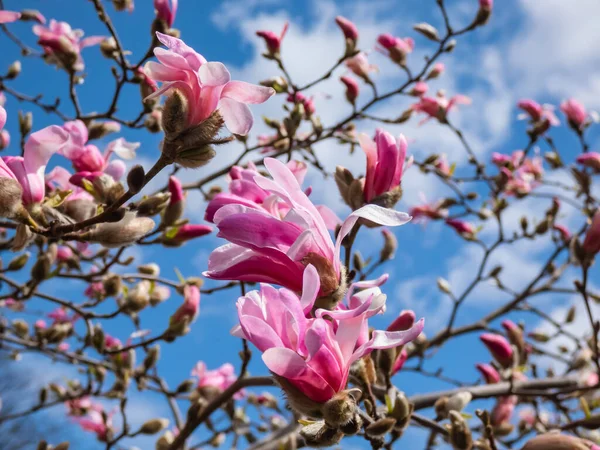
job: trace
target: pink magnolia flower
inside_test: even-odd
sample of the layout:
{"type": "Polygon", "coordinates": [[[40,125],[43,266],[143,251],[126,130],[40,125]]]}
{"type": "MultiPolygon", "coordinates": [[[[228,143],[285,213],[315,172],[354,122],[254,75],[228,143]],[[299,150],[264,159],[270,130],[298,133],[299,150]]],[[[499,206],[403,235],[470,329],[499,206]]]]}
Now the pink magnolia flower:
{"type": "Polygon", "coordinates": [[[201,237],[211,233],[212,231],[212,227],[206,225],[196,224],[186,224],[177,228],[177,230],[174,236],[168,238],[169,241],[173,241],[178,243],[182,243],[198,237],[201,237]]]}
{"type": "Polygon", "coordinates": [[[113,424],[112,421],[113,412],[107,414],[103,414],[101,409],[92,409],[84,416],[73,419],[79,424],[82,429],[96,434],[97,439],[101,442],[106,442],[111,438],[113,424]]]}
{"type": "MultiPolygon", "coordinates": [[[[238,379],[234,368],[232,364],[226,363],[217,369],[213,370],[207,370],[206,364],[200,360],[196,365],[190,374],[198,379],[197,388],[211,387],[223,391],[226,389],[238,379]]],[[[234,398],[243,398],[243,391],[239,391],[234,398]]]]}
{"type": "Polygon", "coordinates": [[[453,228],[458,234],[465,236],[474,236],[477,231],[473,224],[457,219],[446,219],[446,224],[453,228]]]}
{"type": "Polygon", "coordinates": [[[498,399],[491,413],[491,423],[496,426],[500,425],[504,423],[509,423],[511,419],[514,412],[515,407],[518,401],[518,396],[505,396],[498,399]]]}
{"type": "Polygon", "coordinates": [[[171,176],[168,182],[168,190],[171,195],[170,198],[170,204],[175,204],[183,201],[185,197],[181,182],[177,177],[171,176]]]}
{"type": "Polygon", "coordinates": [[[296,92],[296,93],[288,95],[287,100],[289,102],[302,104],[304,108],[306,116],[309,117],[315,112],[315,106],[313,97],[309,98],[300,92],[296,92]]]}
{"type": "Polygon", "coordinates": [[[80,318],[77,314],[69,315],[68,311],[64,307],[59,307],[47,314],[47,318],[53,319],[53,325],[57,324],[66,323],[73,323],[80,318]]]}
{"type": "Polygon", "coordinates": [[[554,113],[554,107],[550,105],[541,105],[533,100],[525,99],[517,102],[517,107],[521,109],[525,112],[525,116],[520,116],[520,118],[529,118],[530,123],[533,125],[533,130],[538,134],[542,134],[552,126],[556,126],[560,125],[560,122],[554,113]]]}
{"type": "Polygon", "coordinates": [[[206,276],[213,279],[276,283],[297,292],[302,291],[302,274],[306,265],[313,264],[317,269],[321,278],[321,295],[326,296],[335,293],[343,281],[340,257],[341,241],[350,231],[359,218],[370,220],[375,223],[392,226],[402,225],[410,220],[409,215],[374,205],[367,205],[352,213],[342,225],[334,245],[322,215],[301,189],[297,179],[286,165],[274,158],[265,158],[264,165],[274,179],[256,175],[254,180],[258,186],[286,204],[290,208],[283,218],[278,217],[248,203],[230,204],[220,207],[212,218],[219,230],[218,237],[223,237],[231,243],[215,249],[209,258],[206,276]]]}
{"type": "Polygon", "coordinates": [[[57,254],[57,260],[60,262],[64,262],[69,260],[74,256],[73,252],[71,248],[63,245],[59,246],[58,245],[57,254]]]}
{"type": "Polygon", "coordinates": [[[262,358],[271,372],[284,379],[314,402],[323,403],[346,388],[351,364],[376,349],[393,348],[407,343],[416,338],[424,328],[422,319],[409,330],[393,332],[373,331],[371,339],[359,345],[358,341],[370,317],[381,312],[385,306],[385,296],[371,295],[367,298],[353,296],[354,302],[348,305],[348,309],[331,311],[322,309],[316,310],[314,318],[307,318],[304,313],[312,309],[320,288],[319,275],[314,267],[308,266],[304,274],[304,289],[301,298],[284,288],[278,290],[267,284],[261,284],[260,291],[253,291],[238,300],[237,304],[240,326],[235,328],[232,334],[248,339],[263,353],[262,358]]]}
{"type": "Polygon", "coordinates": [[[45,195],[45,185],[44,174],[47,163],[53,154],[61,151],[70,145],[69,135],[61,127],[55,126],[49,126],[30,135],[25,145],[23,157],[17,156],[7,156],[0,159],[0,177],[6,177],[11,178],[19,182],[23,190],[22,199],[25,205],[29,205],[42,202],[45,195]]]}
{"type": "Polygon", "coordinates": [[[0,301],[0,306],[6,307],[13,311],[18,312],[22,311],[25,309],[24,304],[24,302],[15,300],[14,298],[7,298],[7,299],[0,301]]]}
{"type": "Polygon", "coordinates": [[[571,126],[576,130],[582,130],[585,124],[587,117],[587,113],[585,108],[583,104],[574,99],[569,99],[560,104],[560,108],[567,118],[571,126]]]}
{"type": "Polygon", "coordinates": [[[86,396],[81,397],[66,401],[64,404],[67,410],[67,414],[70,416],[83,416],[89,411],[96,411],[101,412],[103,409],[101,405],[93,402],[90,397],[86,396]]]}
{"type": "Polygon", "coordinates": [[[177,10],[178,4],[178,0],[154,0],[154,7],[156,11],[156,15],[158,19],[164,21],[170,29],[172,27],[174,22],[177,10]]]}
{"type": "Polygon", "coordinates": [[[582,245],[583,249],[588,253],[593,255],[597,254],[600,250],[600,209],[594,215],[590,226],[586,233],[586,235],[582,245]]]}
{"type": "Polygon", "coordinates": [[[504,367],[511,367],[513,363],[514,352],[509,342],[501,335],[489,333],[485,333],[480,336],[480,340],[484,343],[494,358],[504,367]]]}
{"type": "Polygon", "coordinates": [[[266,45],[270,55],[274,56],[279,54],[282,41],[289,27],[289,23],[286,21],[282,30],[280,34],[278,35],[272,31],[267,31],[261,30],[256,32],[256,35],[264,39],[266,45]]]}
{"type": "Polygon", "coordinates": [[[493,5],[493,0],[479,0],[479,3],[481,8],[485,8],[492,9],[493,5]]]}
{"type": "Polygon", "coordinates": [[[342,16],[338,16],[334,19],[342,31],[346,39],[356,42],[359,35],[358,30],[355,24],[351,21],[342,16]]]}
{"type": "Polygon", "coordinates": [[[350,70],[356,75],[367,81],[369,80],[369,73],[377,70],[377,66],[370,64],[367,58],[367,55],[363,52],[361,52],[348,59],[346,59],[345,63],[346,67],[350,70]]]}
{"type": "Polygon", "coordinates": [[[41,319],[39,319],[35,321],[34,326],[36,330],[43,330],[47,328],[47,324],[45,320],[41,319]]]}
{"type": "Polygon", "coordinates": [[[10,134],[5,130],[3,130],[7,120],[7,114],[2,104],[4,103],[4,96],[0,100],[0,150],[1,150],[9,146],[10,142],[10,134]]]}
{"type": "Polygon", "coordinates": [[[51,192],[56,190],[67,191],[71,190],[71,194],[66,198],[65,202],[69,202],[79,200],[85,200],[92,201],[93,199],[92,195],[80,187],[74,184],[70,181],[73,176],[69,171],[60,166],[56,166],[53,170],[48,173],[45,177],[46,188],[51,192]]]}
{"type": "Polygon", "coordinates": [[[21,17],[21,13],[12,11],[4,10],[0,10],[0,24],[4,24],[13,22],[17,21],[21,17]]]}
{"type": "Polygon", "coordinates": [[[413,206],[409,211],[409,215],[412,216],[414,221],[417,222],[423,221],[426,219],[430,219],[434,220],[443,219],[448,216],[448,211],[445,207],[444,209],[442,201],[435,202],[429,203],[424,203],[420,205],[413,206]]]}
{"type": "Polygon", "coordinates": [[[103,172],[113,177],[113,179],[118,180],[122,177],[126,169],[124,161],[118,160],[108,161],[113,153],[121,158],[129,160],[135,158],[135,151],[140,145],[140,143],[130,143],[121,138],[115,140],[109,143],[103,155],[95,145],[87,144],[88,140],[88,130],[85,124],[79,120],[66,122],[63,128],[70,134],[72,145],[65,148],[62,154],[71,161],[75,170],[79,172],[103,172]]]}
{"type": "Polygon", "coordinates": [[[400,352],[400,353],[396,359],[392,367],[391,374],[391,375],[395,375],[397,373],[401,370],[408,359],[408,352],[406,348],[404,346],[400,352]]]}
{"type": "Polygon", "coordinates": [[[400,185],[403,172],[403,167],[406,159],[407,143],[405,138],[402,134],[396,139],[390,134],[381,129],[377,129],[376,132],[375,140],[370,139],[366,134],[362,133],[359,136],[359,142],[366,155],[366,175],[364,187],[364,197],[366,202],[370,202],[374,199],[386,193],[397,189],[400,185]]]}
{"type": "Polygon", "coordinates": [[[501,380],[500,375],[496,369],[492,365],[480,363],[476,365],[477,370],[481,373],[487,383],[490,384],[498,383],[501,380]]]}
{"type": "Polygon", "coordinates": [[[92,282],[94,283],[90,283],[84,292],[84,295],[88,297],[89,298],[98,298],[104,295],[105,293],[104,287],[102,282],[92,282]]]}
{"type": "MultiPolygon", "coordinates": [[[[256,177],[262,175],[251,161],[246,168],[235,166],[229,171],[229,193],[218,193],[208,205],[205,214],[205,220],[212,222],[215,214],[221,207],[230,204],[238,204],[262,210],[282,220],[290,210],[290,205],[279,197],[264,189],[257,184],[256,177]]],[[[325,222],[327,229],[334,230],[340,222],[335,213],[325,206],[319,205],[316,207],[325,222]]],[[[296,179],[301,185],[307,172],[307,163],[293,160],[286,164],[296,179]]]]}
{"type": "Polygon", "coordinates": [[[69,24],[65,22],[59,22],[53,19],[51,19],[48,28],[41,25],[34,25],[33,32],[39,37],[38,42],[44,49],[44,56],[47,61],[69,70],[80,71],[84,69],[84,62],[81,56],[81,50],[87,47],[101,43],[106,38],[103,36],[92,36],[82,39],[84,32],[81,30],[73,30],[69,24]]]}
{"type": "Polygon", "coordinates": [[[439,173],[447,177],[451,175],[452,169],[451,165],[448,162],[446,154],[442,154],[433,162],[433,166],[436,168],[439,173]]]}
{"type": "Polygon", "coordinates": [[[600,173],[600,153],[596,152],[589,152],[580,155],[576,158],[576,162],[584,166],[584,167],[588,167],[592,169],[596,173],[600,173]]]}
{"type": "Polygon", "coordinates": [[[427,76],[427,79],[433,79],[437,78],[445,72],[445,67],[444,63],[439,62],[441,63],[436,63],[432,68],[432,69],[427,76]]]}
{"type": "Polygon", "coordinates": [[[423,96],[427,93],[428,89],[428,87],[427,83],[423,81],[418,81],[420,82],[415,83],[410,92],[410,95],[418,97],[422,97],[423,96]]]}
{"type": "Polygon", "coordinates": [[[413,39],[408,37],[403,39],[387,33],[378,36],[377,41],[379,45],[378,50],[387,55],[394,62],[402,66],[406,65],[406,59],[408,54],[412,53],[415,45],[413,39]]]}
{"type": "Polygon", "coordinates": [[[184,289],[184,302],[170,318],[170,327],[172,327],[185,322],[186,325],[193,323],[199,315],[200,305],[200,291],[198,287],[193,285],[187,285],[184,289]]]}
{"type": "Polygon", "coordinates": [[[553,229],[559,232],[560,236],[563,241],[567,241],[571,238],[571,234],[568,228],[564,225],[558,224],[553,224],[553,229]]]}
{"type": "Polygon", "coordinates": [[[342,76],[340,79],[346,87],[346,97],[349,103],[354,105],[359,94],[360,90],[357,82],[352,77],[348,76],[342,76]]]}
{"type": "Polygon", "coordinates": [[[247,104],[263,103],[275,93],[274,89],[250,84],[240,81],[231,81],[229,71],[221,62],[209,62],[179,39],[157,32],[157,37],[168,49],[158,47],[153,50],[159,62],[148,62],[145,67],[146,72],[151,79],[163,82],[162,87],[148,98],[152,98],[163,94],[172,89],[178,89],[188,102],[187,127],[193,127],[198,125],[207,119],[218,109],[222,116],[228,129],[233,133],[241,135],[246,135],[252,127],[253,119],[251,112],[247,104]]]}
{"type": "Polygon", "coordinates": [[[441,123],[446,123],[448,114],[456,105],[463,104],[467,105],[471,103],[471,99],[469,97],[462,95],[456,95],[448,99],[441,92],[435,97],[429,97],[425,96],[421,97],[420,101],[411,106],[412,110],[417,112],[426,114],[428,117],[422,120],[421,124],[432,118],[436,119],[441,123]]]}

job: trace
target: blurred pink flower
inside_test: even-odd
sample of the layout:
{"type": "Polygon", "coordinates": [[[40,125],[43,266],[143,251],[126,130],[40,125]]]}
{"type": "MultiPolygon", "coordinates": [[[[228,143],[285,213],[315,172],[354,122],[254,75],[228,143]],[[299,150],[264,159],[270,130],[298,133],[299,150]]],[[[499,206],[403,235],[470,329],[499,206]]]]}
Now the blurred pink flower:
{"type": "Polygon", "coordinates": [[[469,97],[462,95],[456,95],[448,99],[442,94],[439,94],[435,97],[429,97],[425,96],[421,97],[420,101],[412,105],[411,107],[413,111],[426,114],[428,117],[422,120],[421,124],[432,118],[436,119],[442,123],[446,123],[448,113],[458,105],[461,104],[467,105],[471,103],[471,99],[469,97]]]}
{"type": "Polygon", "coordinates": [[[591,169],[596,173],[600,173],[600,153],[596,152],[589,152],[580,155],[576,158],[576,162],[582,165],[591,169]]]}
{"type": "Polygon", "coordinates": [[[496,361],[506,368],[511,367],[513,363],[514,352],[509,342],[502,336],[498,334],[486,333],[480,335],[480,339],[486,346],[496,361]]]}
{"type": "Polygon", "coordinates": [[[79,71],[84,70],[84,62],[81,56],[81,50],[87,47],[98,44],[104,40],[105,36],[92,36],[82,39],[84,32],[81,30],[73,30],[69,24],[65,22],[59,22],[53,19],[51,19],[48,28],[41,25],[34,25],[33,31],[38,37],[38,43],[44,48],[44,56],[47,61],[68,70],[79,71]]]}
{"type": "Polygon", "coordinates": [[[21,17],[21,13],[12,11],[4,10],[0,10],[0,24],[4,24],[13,22],[17,21],[21,17]]]}
{"type": "Polygon", "coordinates": [[[349,76],[342,76],[340,79],[344,84],[346,88],[345,94],[348,102],[354,105],[358,96],[360,91],[359,86],[356,80],[349,76]]]}
{"type": "Polygon", "coordinates": [[[99,409],[91,408],[86,415],[78,417],[74,419],[84,431],[88,431],[96,434],[97,439],[101,442],[106,442],[110,439],[113,425],[112,422],[112,417],[114,412],[103,414],[103,409],[99,409]]]}
{"type": "Polygon", "coordinates": [[[480,363],[476,365],[477,370],[481,373],[485,380],[489,384],[497,383],[501,380],[500,375],[496,369],[492,365],[480,363]]]}
{"type": "Polygon", "coordinates": [[[280,34],[278,35],[272,31],[267,31],[261,30],[256,32],[256,35],[264,39],[266,45],[270,55],[274,56],[279,54],[281,46],[282,41],[289,27],[289,23],[286,21],[280,34]]]}
{"type": "Polygon", "coordinates": [[[377,70],[377,66],[370,64],[365,53],[361,52],[348,59],[346,59],[345,63],[346,67],[350,70],[356,75],[360,77],[366,81],[369,80],[369,73],[377,70]]]}
{"type": "Polygon", "coordinates": [[[154,0],[154,7],[156,11],[156,15],[159,20],[163,20],[167,25],[170,29],[172,27],[174,22],[177,10],[178,4],[178,0],[154,0]]]}
{"type": "Polygon", "coordinates": [[[476,229],[471,223],[457,219],[446,219],[446,224],[452,228],[459,234],[465,236],[474,236],[476,233],[476,229]]]}
{"type": "Polygon", "coordinates": [[[569,99],[560,104],[560,108],[567,118],[570,124],[574,129],[578,130],[582,130],[587,118],[587,113],[585,108],[583,104],[574,99],[569,99]]]}
{"type": "Polygon", "coordinates": [[[200,291],[198,287],[193,285],[187,285],[184,289],[184,302],[175,312],[170,319],[170,328],[184,322],[188,325],[194,322],[198,317],[200,309],[200,291]]]}
{"type": "MultiPolygon", "coordinates": [[[[190,374],[198,379],[197,388],[212,387],[222,391],[226,389],[238,379],[232,364],[226,363],[214,370],[208,370],[206,365],[203,361],[199,361],[190,374]]],[[[234,398],[238,399],[243,398],[244,394],[243,390],[237,392],[234,398]]]]}
{"type": "Polygon", "coordinates": [[[358,30],[356,26],[353,22],[342,16],[338,16],[334,19],[342,31],[345,38],[355,42],[357,41],[359,35],[358,30]]]}
{"type": "Polygon", "coordinates": [[[378,50],[385,54],[393,61],[403,67],[406,63],[406,59],[408,54],[412,53],[415,45],[413,39],[408,37],[403,39],[387,33],[378,36],[377,41],[379,45],[378,50]]]}
{"type": "Polygon", "coordinates": [[[592,222],[586,233],[585,238],[582,245],[583,249],[588,253],[593,255],[597,254],[600,250],[600,210],[597,210],[592,218],[592,222]]]}

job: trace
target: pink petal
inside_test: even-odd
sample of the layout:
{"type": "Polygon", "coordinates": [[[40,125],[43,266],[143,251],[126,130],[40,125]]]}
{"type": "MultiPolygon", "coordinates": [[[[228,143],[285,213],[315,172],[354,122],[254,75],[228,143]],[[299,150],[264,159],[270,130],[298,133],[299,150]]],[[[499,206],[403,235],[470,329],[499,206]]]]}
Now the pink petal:
{"type": "Polygon", "coordinates": [[[242,103],[259,104],[264,102],[274,95],[275,91],[273,88],[256,85],[240,81],[229,81],[223,91],[222,96],[235,100],[242,103]]]}
{"type": "Polygon", "coordinates": [[[198,72],[199,74],[200,80],[203,85],[212,86],[222,86],[227,84],[230,80],[230,74],[225,65],[219,62],[207,62],[201,66],[198,72]]]}
{"type": "Polygon", "coordinates": [[[104,172],[112,177],[116,181],[120,180],[126,171],[126,166],[124,162],[120,160],[114,160],[109,163],[104,170],[104,172]]]}
{"type": "Polygon", "coordinates": [[[7,117],[7,113],[3,106],[1,104],[0,107],[0,129],[1,131],[4,127],[6,123],[7,117]]]}
{"type": "Polygon", "coordinates": [[[358,137],[359,143],[366,155],[366,175],[364,191],[365,198],[369,202],[374,196],[373,186],[375,181],[375,171],[377,163],[377,147],[375,142],[364,133],[360,133],[358,137]]]}
{"type": "Polygon", "coordinates": [[[21,17],[21,13],[17,12],[2,10],[4,11],[0,11],[0,24],[10,23],[16,21],[21,17]]]}
{"type": "Polygon", "coordinates": [[[342,223],[339,217],[328,207],[324,205],[318,205],[316,207],[320,214],[328,230],[335,231],[336,227],[342,223]]]}
{"type": "Polygon", "coordinates": [[[86,38],[85,38],[81,41],[80,42],[80,48],[83,49],[83,48],[99,44],[107,38],[104,36],[91,36],[86,38]]]}
{"type": "Polygon", "coordinates": [[[221,98],[219,105],[219,109],[225,121],[225,124],[231,133],[244,136],[248,134],[253,124],[253,117],[249,108],[246,104],[227,98],[221,98]]]}
{"type": "Polygon", "coordinates": [[[306,266],[303,276],[302,296],[300,300],[300,304],[304,312],[307,313],[311,310],[317,297],[320,287],[320,280],[319,275],[315,267],[311,264],[306,266]]]}
{"type": "Polygon", "coordinates": [[[260,351],[264,352],[275,347],[283,347],[283,344],[280,338],[274,330],[263,320],[254,316],[240,315],[240,323],[245,335],[260,351]]]}

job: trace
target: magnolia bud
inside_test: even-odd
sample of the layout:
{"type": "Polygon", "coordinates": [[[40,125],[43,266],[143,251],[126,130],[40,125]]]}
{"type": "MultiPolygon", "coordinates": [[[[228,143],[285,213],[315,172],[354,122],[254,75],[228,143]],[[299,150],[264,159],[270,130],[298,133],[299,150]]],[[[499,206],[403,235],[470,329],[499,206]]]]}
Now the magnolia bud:
{"type": "Polygon", "coordinates": [[[367,426],[365,430],[366,434],[371,437],[382,437],[392,430],[396,424],[396,420],[394,418],[387,417],[375,421],[367,426]]]}
{"type": "Polygon", "coordinates": [[[171,431],[167,431],[156,441],[155,448],[157,450],[169,450],[170,447],[174,440],[174,437],[171,431]]]}
{"type": "Polygon", "coordinates": [[[10,271],[14,271],[22,269],[27,263],[29,259],[30,255],[30,253],[24,253],[12,259],[9,263],[6,270],[10,271]]]}
{"type": "Polygon", "coordinates": [[[449,398],[446,407],[448,412],[453,411],[461,412],[469,403],[472,399],[472,393],[464,391],[466,392],[461,392],[453,395],[449,398]]]}
{"type": "Polygon", "coordinates": [[[51,272],[52,264],[51,257],[47,254],[41,254],[38,258],[31,270],[31,276],[33,280],[38,282],[44,280],[48,278],[51,272]]]}
{"type": "Polygon", "coordinates": [[[134,5],[134,0],[112,0],[113,5],[117,11],[133,11],[134,5]]]}
{"type": "Polygon", "coordinates": [[[21,10],[21,15],[20,20],[23,21],[34,21],[38,23],[43,24],[45,23],[45,19],[43,15],[37,10],[31,9],[23,9],[25,10],[21,10]]]}
{"type": "Polygon", "coordinates": [[[491,16],[493,3],[493,0],[479,0],[480,7],[474,20],[473,25],[476,26],[481,26],[486,24],[491,16]]]}
{"type": "Polygon", "coordinates": [[[49,450],[50,448],[46,441],[42,440],[43,441],[40,441],[36,449],[37,450],[49,450]]]}
{"type": "Polygon", "coordinates": [[[8,79],[14,79],[20,74],[22,69],[21,63],[18,59],[10,65],[8,69],[5,77],[8,79]]]}
{"type": "Polygon", "coordinates": [[[336,428],[349,422],[353,418],[356,411],[356,402],[353,396],[347,391],[341,391],[335,395],[323,405],[322,412],[325,423],[332,427],[336,428]]]}
{"type": "Polygon", "coordinates": [[[147,217],[137,217],[133,212],[128,212],[121,221],[114,223],[106,223],[100,224],[93,230],[81,235],[82,239],[98,243],[109,248],[114,248],[129,245],[142,238],[154,228],[155,222],[151,219],[147,217]]]}
{"type": "Polygon", "coordinates": [[[114,274],[107,277],[103,280],[103,286],[106,297],[112,297],[117,295],[121,292],[122,288],[122,278],[118,275],[114,274]]]}
{"type": "Polygon", "coordinates": [[[340,430],[346,435],[352,436],[358,434],[362,427],[363,423],[361,417],[356,413],[353,418],[346,424],[340,427],[340,430]]]}
{"type": "Polygon", "coordinates": [[[420,23],[413,26],[413,29],[421,34],[427,38],[434,41],[439,41],[439,37],[437,29],[431,25],[427,23],[420,23]]]}
{"type": "Polygon", "coordinates": [[[452,411],[450,414],[450,441],[454,450],[471,450],[473,447],[472,435],[468,425],[462,416],[457,411],[452,411]]]}
{"type": "Polygon", "coordinates": [[[167,138],[171,137],[175,137],[187,128],[188,104],[186,97],[177,89],[173,89],[171,94],[165,102],[162,113],[162,128],[165,132],[167,138]]]}
{"type": "Polygon", "coordinates": [[[309,425],[304,426],[300,431],[300,435],[305,439],[307,445],[311,447],[329,447],[338,444],[344,435],[342,431],[337,429],[328,427],[324,422],[320,421],[309,425]]]}
{"type": "Polygon", "coordinates": [[[33,117],[31,112],[28,112],[24,114],[20,111],[19,111],[18,115],[20,132],[22,136],[25,136],[31,131],[33,123],[33,117]]]}
{"type": "Polygon", "coordinates": [[[140,192],[144,185],[145,181],[145,173],[144,168],[140,165],[135,165],[129,172],[127,176],[127,180],[129,191],[134,194],[140,192]]]}
{"type": "Polygon", "coordinates": [[[555,433],[547,433],[545,434],[539,435],[528,441],[522,450],[588,450],[589,448],[582,440],[576,437],[555,433]]]}
{"type": "Polygon", "coordinates": [[[193,389],[195,382],[196,381],[192,380],[188,379],[189,380],[185,380],[181,383],[179,385],[176,389],[177,394],[178,393],[185,393],[189,392],[193,389]]]}
{"type": "Polygon", "coordinates": [[[384,239],[384,245],[381,251],[380,256],[380,261],[382,262],[387,261],[393,259],[396,250],[398,246],[398,242],[393,232],[387,229],[383,229],[382,232],[384,239]]]}
{"type": "Polygon", "coordinates": [[[15,334],[20,337],[23,338],[27,337],[29,333],[29,325],[24,320],[20,319],[15,319],[17,320],[13,320],[12,324],[15,334]]]}
{"type": "Polygon", "coordinates": [[[145,422],[139,429],[138,433],[143,434],[155,434],[161,431],[167,427],[169,423],[168,419],[152,419],[145,422]]]}
{"type": "Polygon", "coordinates": [[[63,442],[54,447],[53,448],[52,450],[68,450],[70,446],[70,443],[68,442],[63,442]]]}
{"type": "Polygon", "coordinates": [[[451,294],[451,289],[450,285],[447,280],[443,279],[441,277],[437,279],[437,283],[438,289],[442,292],[446,294],[451,294]]]}
{"type": "Polygon", "coordinates": [[[283,93],[288,91],[288,84],[286,78],[280,77],[275,77],[264,80],[259,83],[261,85],[266,87],[270,87],[274,89],[276,93],[283,93]]]}
{"type": "Polygon", "coordinates": [[[154,276],[159,276],[160,272],[160,267],[155,263],[150,263],[138,267],[138,272],[144,274],[154,276]]]}

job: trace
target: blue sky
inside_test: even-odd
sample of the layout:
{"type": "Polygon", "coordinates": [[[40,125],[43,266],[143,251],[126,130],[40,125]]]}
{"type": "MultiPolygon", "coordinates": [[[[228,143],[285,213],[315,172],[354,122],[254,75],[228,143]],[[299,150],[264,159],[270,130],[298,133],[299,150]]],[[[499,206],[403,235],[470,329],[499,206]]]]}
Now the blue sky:
{"type": "MultiPolygon", "coordinates": [[[[600,15],[600,8],[594,0],[579,0],[576,7],[560,0],[508,0],[497,3],[490,25],[460,39],[455,52],[444,59],[448,72],[429,87],[472,96],[474,104],[453,114],[452,119],[465,132],[476,153],[484,160],[494,151],[509,153],[526,145],[525,124],[517,121],[516,101],[524,96],[555,104],[572,95],[592,109],[600,109],[600,56],[588,42],[598,42],[600,30],[586,18],[600,15]]],[[[441,26],[441,20],[433,0],[346,2],[257,0],[214,2],[182,0],[175,24],[185,41],[208,59],[226,62],[235,78],[253,82],[278,74],[273,63],[261,58],[262,42],[253,33],[258,29],[280,30],[287,19],[292,24],[282,46],[283,58],[296,82],[307,82],[325,72],[342,51],[343,43],[333,18],[340,13],[355,21],[361,34],[360,47],[370,50],[380,32],[416,37],[417,48],[409,60],[415,70],[433,47],[411,30],[412,23],[424,21],[441,26]]],[[[382,268],[393,276],[384,289],[388,296],[388,313],[373,322],[383,328],[403,308],[412,308],[427,321],[426,333],[432,335],[444,324],[451,306],[434,285],[437,277],[447,278],[457,293],[462,291],[471,278],[482,251],[464,243],[450,230],[437,224],[421,225],[410,224],[395,230],[400,244],[395,261],[382,268]]],[[[159,369],[173,387],[185,378],[199,359],[213,369],[228,360],[236,364],[240,343],[228,333],[235,320],[235,301],[239,292],[227,291],[202,298],[201,314],[191,333],[174,344],[164,344],[159,369]]],[[[198,276],[206,267],[207,256],[221,241],[211,235],[179,249],[146,248],[129,251],[144,261],[160,261],[163,276],[175,280],[174,266],[186,276],[198,276]]],[[[465,164],[466,154],[455,137],[434,122],[418,127],[416,119],[388,130],[403,133],[409,138],[409,152],[420,158],[433,152],[447,154],[450,161],[465,164]]],[[[106,34],[90,2],[31,0],[25,2],[5,0],[6,9],[37,8],[48,18],[67,21],[75,28],[83,28],[87,35],[106,34]]],[[[23,59],[23,74],[9,86],[28,94],[43,93],[46,102],[62,96],[66,114],[70,114],[66,75],[33,58],[23,59]]],[[[85,112],[106,110],[113,81],[107,62],[96,47],[83,50],[87,78],[77,91],[85,112]]],[[[446,366],[446,375],[471,383],[478,378],[472,365],[489,357],[474,336],[455,340],[427,365],[432,370],[446,366]]],[[[549,241],[502,249],[490,265],[505,264],[506,279],[515,290],[526,283],[553,245],[549,241]]],[[[146,51],[153,12],[150,0],[138,0],[134,14],[114,12],[109,2],[105,2],[126,48],[137,58],[146,51]]],[[[317,110],[326,126],[349,113],[338,77],[345,72],[342,68],[331,79],[313,90],[317,110]]],[[[396,208],[404,210],[419,202],[420,192],[432,199],[448,194],[440,183],[411,169],[404,181],[405,196],[396,208]]],[[[476,289],[458,319],[458,325],[470,322],[507,299],[489,286],[476,289]]],[[[342,163],[357,174],[365,171],[361,152],[349,159],[334,141],[318,145],[318,154],[330,171],[342,163]]],[[[340,200],[332,180],[313,173],[306,183],[314,185],[313,201],[329,205],[343,218],[349,211],[340,200]]],[[[34,112],[34,130],[60,120],[28,104],[21,104],[9,96],[6,106],[9,116],[7,127],[16,142],[18,137],[17,110],[22,109],[34,112]]],[[[182,299],[175,294],[164,304],[142,314],[142,327],[159,334],[182,299]]],[[[122,136],[141,143],[138,161],[148,168],[157,157],[160,135],[124,130],[122,136]]],[[[150,395],[134,396],[132,413],[138,421],[166,414],[165,402],[150,395]]],[[[404,75],[374,51],[371,59],[382,68],[375,78],[381,92],[392,88],[402,81],[404,75]]],[[[411,374],[400,374],[396,381],[400,388],[412,393],[445,388],[449,385],[411,374]]],[[[234,159],[240,150],[235,144],[221,147],[213,164],[196,172],[179,172],[189,182],[234,159]]],[[[547,208],[548,202],[528,200],[515,203],[508,213],[516,227],[522,214],[533,218],[547,208]]],[[[447,0],[454,23],[467,24],[475,13],[477,0],[447,0]]],[[[125,119],[136,117],[142,105],[135,85],[120,99],[118,116],[125,119]]],[[[571,157],[580,150],[573,134],[564,126],[550,133],[558,146],[571,157]]],[[[81,284],[48,282],[46,291],[77,301],[86,287],[81,284]]],[[[372,110],[378,116],[396,116],[408,106],[406,99],[396,99],[372,110]]],[[[197,193],[189,193],[186,212],[194,221],[201,221],[205,204],[197,193]]],[[[574,300],[562,297],[539,298],[539,305],[558,315],[574,300]]],[[[127,320],[105,322],[106,330],[125,341],[134,328],[127,320]]],[[[364,257],[378,252],[382,241],[378,231],[369,231],[361,243],[364,257]]],[[[25,355],[22,363],[30,367],[43,367],[49,377],[62,378],[65,370],[25,355]]],[[[281,116],[281,98],[254,108],[255,118],[281,116]]],[[[2,35],[0,41],[3,49],[2,68],[20,56],[17,48],[2,35]]],[[[36,47],[29,23],[9,25],[25,42],[36,47]]],[[[566,207],[563,222],[578,227],[581,219],[566,207]]],[[[253,374],[266,373],[256,351],[250,367],[253,374]]],[[[593,148],[598,148],[599,134],[592,129],[588,139],[593,148]]],[[[361,122],[358,130],[373,133],[374,123],[361,122]]],[[[74,425],[65,429],[66,436],[82,437],[74,425]]],[[[258,119],[251,140],[266,129],[258,119]]],[[[481,233],[489,239],[495,233],[490,224],[481,233]]],[[[151,184],[150,190],[164,185],[164,177],[151,184]]],[[[31,300],[31,309],[44,308],[38,300],[31,300]]],[[[116,306],[109,301],[103,306],[108,312],[116,306]]],[[[407,437],[417,446],[418,434],[407,437]]],[[[523,315],[530,327],[538,324],[523,315]]],[[[366,89],[359,103],[369,97],[366,89]]]]}

